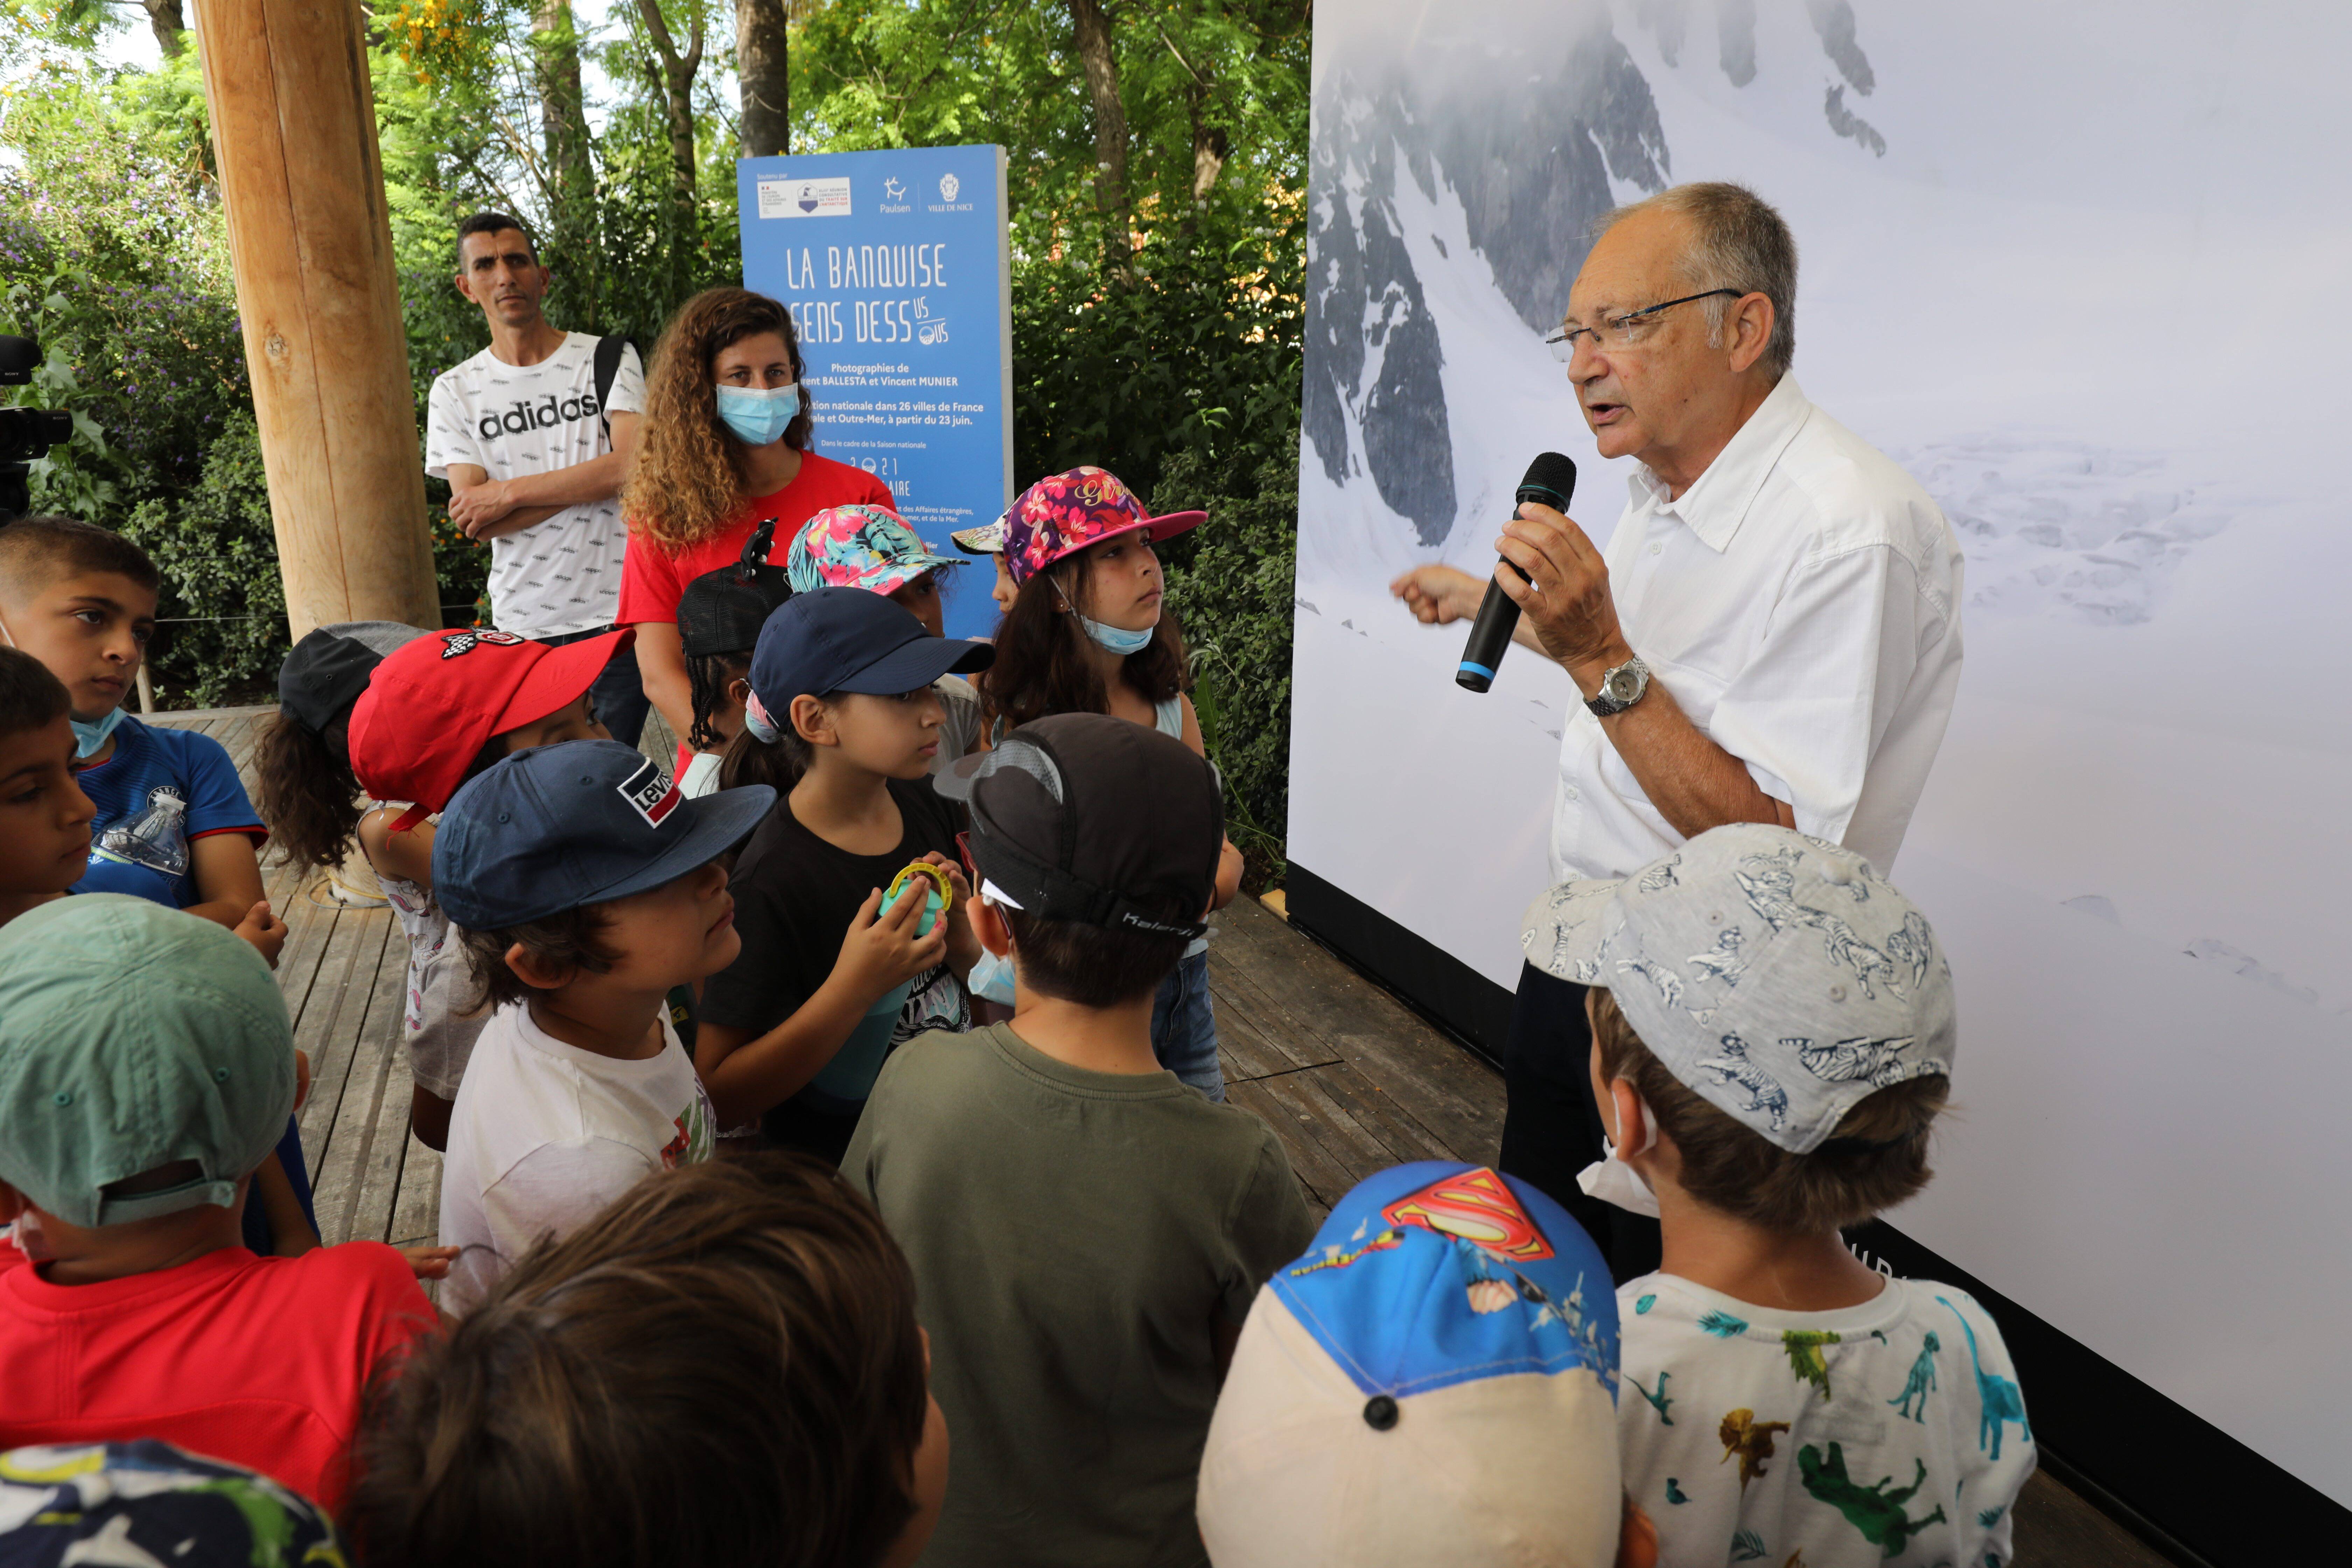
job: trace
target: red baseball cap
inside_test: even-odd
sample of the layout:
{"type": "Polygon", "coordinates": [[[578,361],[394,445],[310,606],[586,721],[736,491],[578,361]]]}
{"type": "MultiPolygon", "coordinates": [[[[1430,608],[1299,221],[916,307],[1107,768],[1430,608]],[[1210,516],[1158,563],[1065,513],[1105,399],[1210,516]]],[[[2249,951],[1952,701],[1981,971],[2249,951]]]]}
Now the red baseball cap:
{"type": "Polygon", "coordinates": [[[469,766],[491,738],[552,714],[587,692],[613,657],[634,640],[634,627],[555,647],[496,630],[469,629],[418,637],[383,659],[352,708],[348,730],[352,767],[362,788],[378,799],[411,801],[418,817],[445,807],[469,766]]]}

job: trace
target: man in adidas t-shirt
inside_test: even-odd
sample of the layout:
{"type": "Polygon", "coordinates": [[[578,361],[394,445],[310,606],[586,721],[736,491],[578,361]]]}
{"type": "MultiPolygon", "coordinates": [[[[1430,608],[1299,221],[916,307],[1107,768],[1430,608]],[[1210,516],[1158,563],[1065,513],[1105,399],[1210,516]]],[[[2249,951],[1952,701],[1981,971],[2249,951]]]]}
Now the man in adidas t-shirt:
{"type": "MultiPolygon", "coordinates": [[[[488,591],[494,626],[551,646],[583,639],[614,627],[626,534],[617,497],[635,447],[644,400],[644,374],[635,347],[622,343],[606,388],[598,386],[598,338],[551,326],[541,310],[551,276],[518,219],[483,211],[459,225],[457,289],[484,310],[491,345],[436,378],[430,392],[425,469],[451,485],[450,518],[466,534],[491,549],[488,591]]],[[[614,737],[635,745],[648,708],[632,648],[616,654],[591,694],[597,717],[614,737]]]]}

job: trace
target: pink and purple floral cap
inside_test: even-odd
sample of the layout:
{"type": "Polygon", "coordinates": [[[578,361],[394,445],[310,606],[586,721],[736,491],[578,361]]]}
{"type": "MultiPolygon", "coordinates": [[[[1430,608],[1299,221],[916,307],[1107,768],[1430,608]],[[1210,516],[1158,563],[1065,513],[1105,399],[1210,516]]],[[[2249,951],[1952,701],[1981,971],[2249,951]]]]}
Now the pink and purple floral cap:
{"type": "Polygon", "coordinates": [[[1010,574],[1016,583],[1069,555],[1110,537],[1144,530],[1158,542],[1205,521],[1205,511],[1190,510],[1149,517],[1140,503],[1119,478],[1098,467],[1084,466],[1038,480],[1023,493],[1005,515],[1003,551],[1010,574]]]}
{"type": "Polygon", "coordinates": [[[826,509],[813,515],[794,536],[789,548],[786,567],[793,592],[804,593],[829,586],[858,588],[887,595],[934,568],[966,565],[962,558],[935,554],[901,518],[888,509],[866,504],[849,504],[826,509]]]}

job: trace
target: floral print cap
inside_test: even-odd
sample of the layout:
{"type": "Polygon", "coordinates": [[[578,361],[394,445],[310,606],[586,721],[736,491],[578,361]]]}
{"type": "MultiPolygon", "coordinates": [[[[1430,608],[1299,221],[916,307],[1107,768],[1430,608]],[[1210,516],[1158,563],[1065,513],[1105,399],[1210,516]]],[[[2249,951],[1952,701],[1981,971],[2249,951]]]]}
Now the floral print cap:
{"type": "Polygon", "coordinates": [[[1002,554],[1005,548],[1007,521],[1003,516],[991,522],[972,529],[950,531],[949,538],[960,550],[977,554],[1002,554]]]}
{"type": "Polygon", "coordinates": [[[1015,584],[1067,555],[1115,535],[1148,529],[1155,542],[1170,538],[1205,521],[1206,512],[1190,510],[1150,518],[1123,481],[1104,468],[1084,466],[1040,479],[1020,496],[1005,516],[1004,558],[1015,584]]]}
{"type": "Polygon", "coordinates": [[[792,540],[786,564],[790,584],[796,594],[829,586],[858,588],[887,595],[934,568],[966,564],[962,558],[935,554],[899,516],[885,508],[862,503],[828,508],[813,515],[792,540]]]}

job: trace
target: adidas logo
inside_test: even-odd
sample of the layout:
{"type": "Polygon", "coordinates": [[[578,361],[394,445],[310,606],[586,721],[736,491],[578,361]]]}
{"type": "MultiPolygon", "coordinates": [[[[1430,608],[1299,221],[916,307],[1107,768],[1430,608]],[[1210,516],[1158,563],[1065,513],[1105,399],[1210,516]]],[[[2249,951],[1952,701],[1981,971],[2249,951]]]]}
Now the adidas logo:
{"type": "Polygon", "coordinates": [[[601,407],[593,391],[572,395],[560,401],[550,393],[536,405],[518,400],[503,414],[485,414],[477,424],[477,435],[489,439],[502,434],[518,434],[551,427],[600,415],[601,407]]]}

